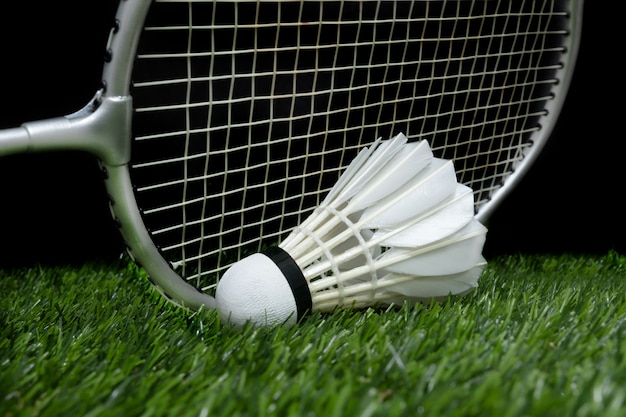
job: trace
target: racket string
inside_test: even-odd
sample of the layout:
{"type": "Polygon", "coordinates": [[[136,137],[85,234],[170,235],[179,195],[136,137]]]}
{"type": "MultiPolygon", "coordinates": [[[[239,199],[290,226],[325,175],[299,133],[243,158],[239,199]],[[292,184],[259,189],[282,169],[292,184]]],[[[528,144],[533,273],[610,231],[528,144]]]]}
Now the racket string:
{"type": "Polygon", "coordinates": [[[428,139],[438,157],[454,160],[460,181],[474,189],[477,208],[486,203],[524,156],[555,85],[564,48],[566,4],[558,1],[380,2],[342,1],[306,2],[157,2],[151,7],[134,70],[134,132],[132,173],[137,199],[154,240],[182,277],[200,288],[212,288],[222,271],[239,258],[277,243],[318,204],[359,149],[381,136],[387,138],[403,131],[411,140],[428,139]]]}

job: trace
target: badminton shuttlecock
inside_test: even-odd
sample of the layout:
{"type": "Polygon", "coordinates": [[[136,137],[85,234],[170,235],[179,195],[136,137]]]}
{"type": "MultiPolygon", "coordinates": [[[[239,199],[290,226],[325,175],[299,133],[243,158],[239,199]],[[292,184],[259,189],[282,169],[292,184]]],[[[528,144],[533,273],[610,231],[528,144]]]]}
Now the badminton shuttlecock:
{"type": "Polygon", "coordinates": [[[309,311],[331,311],[339,307],[361,308],[370,306],[425,301],[470,292],[476,285],[486,262],[481,255],[487,229],[475,219],[473,194],[470,188],[458,183],[452,162],[434,157],[427,141],[409,143],[403,134],[386,141],[378,140],[368,148],[363,149],[347,168],[323,201],[279,246],[247,257],[232,265],[217,284],[216,298],[223,320],[239,325],[251,320],[255,324],[295,323],[309,311]]]}

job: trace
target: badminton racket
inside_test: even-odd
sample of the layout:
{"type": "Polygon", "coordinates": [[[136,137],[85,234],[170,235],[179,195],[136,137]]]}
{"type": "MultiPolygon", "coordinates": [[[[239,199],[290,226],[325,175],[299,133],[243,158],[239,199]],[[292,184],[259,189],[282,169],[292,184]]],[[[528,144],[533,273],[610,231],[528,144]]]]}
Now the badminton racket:
{"type": "Polygon", "coordinates": [[[582,15],[582,0],[407,1],[243,1],[122,0],[119,5],[106,46],[101,88],[88,104],[74,114],[0,131],[0,155],[58,150],[83,150],[97,156],[104,175],[112,213],[133,258],[144,267],[153,283],[169,300],[192,309],[214,308],[214,290],[220,275],[235,261],[281,240],[317,206],[359,149],[378,139],[403,133],[412,141],[427,139],[437,157],[453,160],[460,181],[474,190],[476,216],[484,222],[530,167],[552,130],[568,89],[576,58],[582,15]]]}

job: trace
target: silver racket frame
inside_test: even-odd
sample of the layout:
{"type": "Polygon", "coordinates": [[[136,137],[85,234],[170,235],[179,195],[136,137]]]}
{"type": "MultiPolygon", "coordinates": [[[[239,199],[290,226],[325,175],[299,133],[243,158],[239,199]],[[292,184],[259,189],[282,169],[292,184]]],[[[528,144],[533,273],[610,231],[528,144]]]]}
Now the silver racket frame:
{"type": "Polygon", "coordinates": [[[141,31],[152,0],[122,0],[117,11],[115,24],[110,34],[107,46],[107,54],[110,58],[103,68],[104,97],[105,101],[121,97],[129,104],[125,118],[118,121],[128,126],[124,138],[124,152],[125,160],[109,160],[100,156],[102,168],[105,173],[106,186],[110,196],[111,212],[119,226],[131,257],[146,270],[152,283],[164,296],[177,305],[195,310],[203,308],[214,309],[216,305],[214,298],[189,284],[175,272],[154,244],[149,232],[145,226],[136,201],[129,172],[130,148],[132,133],[131,123],[132,115],[132,100],[129,90],[132,80],[132,70],[141,31]]]}
{"type": "Polygon", "coordinates": [[[84,108],[73,114],[62,117],[25,123],[21,127],[0,131],[0,156],[20,153],[76,150],[91,153],[99,159],[105,178],[106,187],[110,197],[111,212],[118,225],[131,255],[137,263],[144,267],[155,287],[168,299],[178,305],[195,310],[202,308],[215,309],[215,299],[200,291],[176,274],[154,244],[144,224],[136,202],[129,172],[131,148],[133,107],[130,92],[132,70],[138,43],[144,21],[152,0],[121,0],[117,10],[115,24],[111,30],[106,49],[108,57],[103,69],[103,87],[84,108]]]}
{"type": "MultiPolygon", "coordinates": [[[[193,310],[215,308],[215,299],[189,284],[175,272],[154,244],[143,221],[135,197],[129,173],[132,133],[132,98],[130,92],[132,70],[141,30],[152,0],[120,0],[114,26],[111,31],[107,45],[109,59],[103,66],[103,87],[86,107],[71,115],[47,120],[25,123],[20,127],[0,131],[0,156],[21,153],[72,150],[85,151],[94,155],[99,159],[104,173],[107,190],[110,196],[112,215],[120,226],[120,230],[131,255],[137,263],[144,267],[155,287],[167,298],[174,303],[193,310]]],[[[547,113],[541,120],[543,126],[530,139],[535,143],[528,150],[524,158],[489,202],[479,208],[477,218],[482,222],[487,222],[494,210],[525,174],[537,157],[551,134],[571,81],[580,39],[582,20],[583,0],[571,0],[573,10],[570,43],[563,57],[563,64],[557,75],[561,82],[553,89],[554,99],[547,103],[547,113]]]]}
{"type": "Polygon", "coordinates": [[[567,95],[573,75],[581,38],[584,0],[570,0],[572,13],[569,17],[571,23],[567,49],[562,56],[561,68],[557,70],[556,78],[560,82],[552,88],[553,99],[546,102],[545,108],[546,112],[539,120],[542,128],[532,133],[529,139],[534,145],[525,149],[523,158],[512,168],[513,172],[508,176],[503,184],[495,192],[489,201],[478,208],[476,217],[482,224],[487,224],[490,217],[500,204],[517,185],[537,159],[553,131],[567,95]]]}

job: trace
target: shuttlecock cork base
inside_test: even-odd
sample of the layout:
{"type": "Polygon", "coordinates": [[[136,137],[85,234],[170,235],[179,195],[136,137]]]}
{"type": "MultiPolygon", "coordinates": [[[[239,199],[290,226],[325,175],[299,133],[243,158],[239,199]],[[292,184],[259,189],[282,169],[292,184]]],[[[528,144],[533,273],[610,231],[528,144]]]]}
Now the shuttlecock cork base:
{"type": "Polygon", "coordinates": [[[236,324],[242,324],[249,320],[261,325],[282,324],[292,324],[312,310],[312,301],[307,282],[299,267],[295,261],[289,254],[279,247],[273,247],[263,252],[249,256],[234,264],[224,275],[219,285],[218,296],[218,307],[222,313],[227,312],[226,320],[236,324]]]}
{"type": "Polygon", "coordinates": [[[388,141],[378,140],[368,148],[363,149],[347,168],[321,204],[277,247],[247,257],[232,265],[217,284],[216,299],[223,320],[240,326],[249,321],[259,325],[295,323],[310,311],[329,311],[343,307],[361,308],[375,305],[425,301],[468,293],[476,287],[486,262],[481,254],[487,229],[475,219],[473,193],[470,188],[458,183],[452,162],[434,157],[427,141],[409,143],[404,135],[400,134],[388,141]]]}

